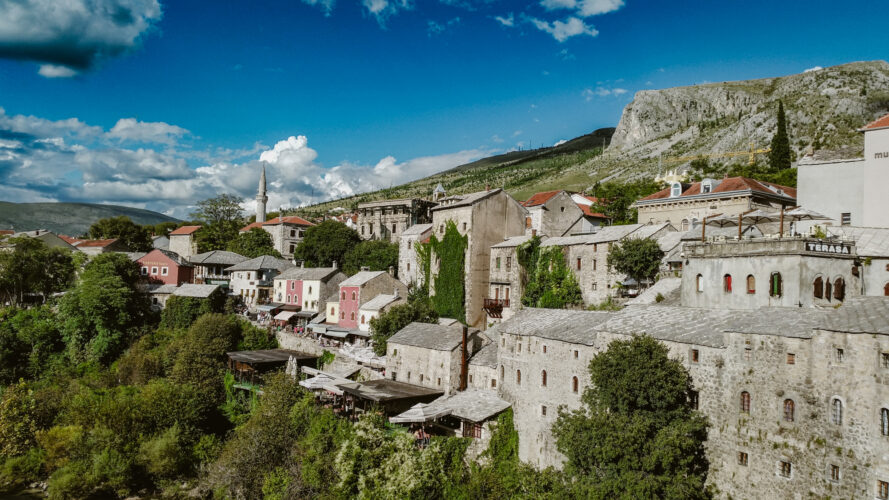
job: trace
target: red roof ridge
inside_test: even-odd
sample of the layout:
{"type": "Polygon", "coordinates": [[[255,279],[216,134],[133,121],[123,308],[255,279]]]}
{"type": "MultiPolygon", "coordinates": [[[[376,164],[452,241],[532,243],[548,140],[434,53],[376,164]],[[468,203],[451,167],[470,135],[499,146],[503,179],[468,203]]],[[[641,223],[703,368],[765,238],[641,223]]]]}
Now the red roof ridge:
{"type": "Polygon", "coordinates": [[[116,237],[109,239],[85,240],[81,241],[78,246],[81,247],[104,247],[109,245],[117,241],[116,237]]]}
{"type": "Polygon", "coordinates": [[[548,191],[535,193],[524,202],[521,204],[526,207],[541,205],[545,203],[554,196],[564,190],[554,190],[552,191],[548,191]]]}
{"type": "Polygon", "coordinates": [[[199,225],[188,225],[186,226],[182,226],[172,231],[171,231],[170,235],[188,235],[192,234],[203,227],[199,225]]]}
{"type": "Polygon", "coordinates": [[[861,130],[871,130],[881,128],[885,128],[889,127],[889,114],[887,114],[875,120],[864,126],[861,130]]]}

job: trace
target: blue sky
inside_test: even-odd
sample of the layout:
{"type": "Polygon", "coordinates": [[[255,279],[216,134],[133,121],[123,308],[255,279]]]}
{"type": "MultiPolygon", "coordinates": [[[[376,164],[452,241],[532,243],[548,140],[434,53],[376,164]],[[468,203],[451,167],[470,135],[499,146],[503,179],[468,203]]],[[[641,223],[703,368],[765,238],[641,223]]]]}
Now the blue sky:
{"type": "Polygon", "coordinates": [[[706,82],[777,76],[858,60],[885,59],[888,47],[881,24],[889,7],[882,1],[828,1],[666,2],[631,0],[542,0],[534,3],[493,0],[292,0],[279,2],[127,0],[70,0],[63,9],[53,0],[0,1],[0,199],[10,201],[94,201],[141,206],[183,216],[196,201],[225,191],[253,197],[260,160],[267,162],[273,187],[270,206],[293,206],[411,180],[490,154],[522,147],[538,147],[617,124],[621,111],[637,91],[706,82]]]}

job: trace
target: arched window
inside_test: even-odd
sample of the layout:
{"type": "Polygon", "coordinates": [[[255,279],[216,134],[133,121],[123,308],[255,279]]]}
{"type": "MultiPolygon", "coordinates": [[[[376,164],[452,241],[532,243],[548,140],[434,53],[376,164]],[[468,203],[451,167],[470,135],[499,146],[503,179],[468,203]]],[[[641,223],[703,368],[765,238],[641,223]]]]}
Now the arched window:
{"type": "Polygon", "coordinates": [[[828,280],[825,280],[824,285],[824,298],[829,301],[832,300],[832,287],[831,283],[828,278],[828,280]]]}
{"type": "Polygon", "coordinates": [[[823,279],[821,276],[817,276],[813,283],[813,296],[818,299],[823,299],[823,279]]]}
{"type": "Polygon", "coordinates": [[[501,364],[500,371],[500,378],[503,379],[504,377],[504,371],[505,371],[503,366],[501,364]]]}
{"type": "Polygon", "coordinates": [[[726,274],[723,279],[724,291],[726,293],[731,293],[732,291],[732,277],[730,274],[726,274]]]}
{"type": "Polygon", "coordinates": [[[330,313],[331,315],[335,314],[335,308],[333,307],[331,307],[330,313]]]}
{"type": "Polygon", "coordinates": [[[844,281],[842,277],[838,277],[834,282],[834,298],[839,301],[843,301],[845,294],[845,286],[844,281]]]}
{"type": "Polygon", "coordinates": [[[312,289],[311,285],[308,289],[308,293],[310,294],[312,293],[312,289]]]}
{"type": "Polygon", "coordinates": [[[889,296],[889,283],[886,283],[884,286],[884,296],[889,296]]]}
{"type": "Polygon", "coordinates": [[[678,197],[680,196],[682,191],[682,187],[681,183],[677,182],[676,182],[672,184],[671,189],[671,197],[678,197]]]}
{"type": "Polygon", "coordinates": [[[545,387],[547,386],[547,373],[544,369],[541,373],[541,384],[544,388],[545,387]]]}
{"type": "Polygon", "coordinates": [[[755,278],[753,275],[748,275],[746,279],[746,283],[747,293],[750,294],[754,294],[756,289],[755,278]]]}
{"type": "Polygon", "coordinates": [[[842,425],[843,415],[843,405],[842,401],[838,398],[834,398],[832,402],[832,423],[835,425],[842,425]]]}
{"type": "Polygon", "coordinates": [[[689,230],[689,224],[690,226],[688,219],[683,219],[681,223],[681,231],[683,231],[684,232],[689,230]]]}
{"type": "Polygon", "coordinates": [[[355,312],[351,312],[350,317],[350,319],[354,321],[355,319],[355,312]]]}
{"type": "Polygon", "coordinates": [[[574,376],[572,380],[572,392],[577,393],[578,391],[579,386],[579,382],[578,377],[574,376]]]}
{"type": "Polygon", "coordinates": [[[361,324],[365,324],[365,315],[362,315],[360,319],[361,323],[361,324]]]}
{"type": "Polygon", "coordinates": [[[885,408],[881,408],[880,413],[880,418],[881,436],[889,436],[889,409],[885,408]]]}
{"type": "Polygon", "coordinates": [[[696,275],[696,291],[700,293],[701,292],[703,292],[703,288],[704,286],[703,282],[703,278],[701,274],[696,275]]]}
{"type": "Polygon", "coordinates": [[[345,311],[341,312],[340,317],[342,319],[346,318],[345,317],[345,312],[343,312],[345,311]]]}
{"type": "Polygon", "coordinates": [[[356,292],[354,291],[352,291],[351,295],[351,299],[354,300],[356,300],[356,292]]]}
{"type": "Polygon", "coordinates": [[[780,273],[775,272],[770,275],[770,287],[769,292],[770,296],[775,297],[781,297],[783,290],[783,283],[782,278],[780,273]]]}
{"type": "Polygon", "coordinates": [[[521,384],[521,372],[522,371],[518,370],[516,372],[516,384],[519,385],[521,384]]]}
{"type": "Polygon", "coordinates": [[[794,410],[795,408],[794,401],[790,399],[786,399],[784,402],[784,420],[788,422],[794,422],[794,410]]]}
{"type": "Polygon", "coordinates": [[[346,296],[345,292],[343,292],[345,291],[341,292],[341,300],[345,300],[346,296]]]}
{"type": "Polygon", "coordinates": [[[750,396],[749,392],[745,391],[740,394],[740,411],[743,413],[750,414],[750,396]]]}

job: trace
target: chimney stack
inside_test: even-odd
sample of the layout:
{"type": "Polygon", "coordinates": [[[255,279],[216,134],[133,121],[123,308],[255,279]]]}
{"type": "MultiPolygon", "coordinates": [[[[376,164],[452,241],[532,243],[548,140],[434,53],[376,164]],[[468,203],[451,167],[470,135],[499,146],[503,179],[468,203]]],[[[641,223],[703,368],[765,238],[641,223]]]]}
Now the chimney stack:
{"type": "Polygon", "coordinates": [[[459,391],[464,391],[467,389],[468,369],[468,356],[467,347],[468,327],[464,325],[462,327],[461,366],[459,391]]]}
{"type": "Polygon", "coordinates": [[[388,270],[388,274],[392,277],[394,277],[395,273],[394,271],[394,267],[393,266],[389,266],[388,270]]]}
{"type": "Polygon", "coordinates": [[[336,270],[338,267],[337,261],[334,260],[332,263],[332,268],[336,270]]]}
{"type": "Polygon", "coordinates": [[[306,261],[302,260],[300,262],[300,268],[305,268],[305,262],[306,261]]]}

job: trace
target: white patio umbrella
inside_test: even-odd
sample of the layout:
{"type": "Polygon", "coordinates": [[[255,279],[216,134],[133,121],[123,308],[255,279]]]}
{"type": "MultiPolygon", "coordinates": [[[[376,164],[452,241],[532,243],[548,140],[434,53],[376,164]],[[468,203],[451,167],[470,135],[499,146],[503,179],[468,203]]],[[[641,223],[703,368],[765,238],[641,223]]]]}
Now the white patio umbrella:
{"type": "Polygon", "coordinates": [[[408,410],[396,416],[390,417],[390,422],[395,423],[424,423],[450,414],[450,409],[432,406],[424,403],[417,403],[408,410]]]}

